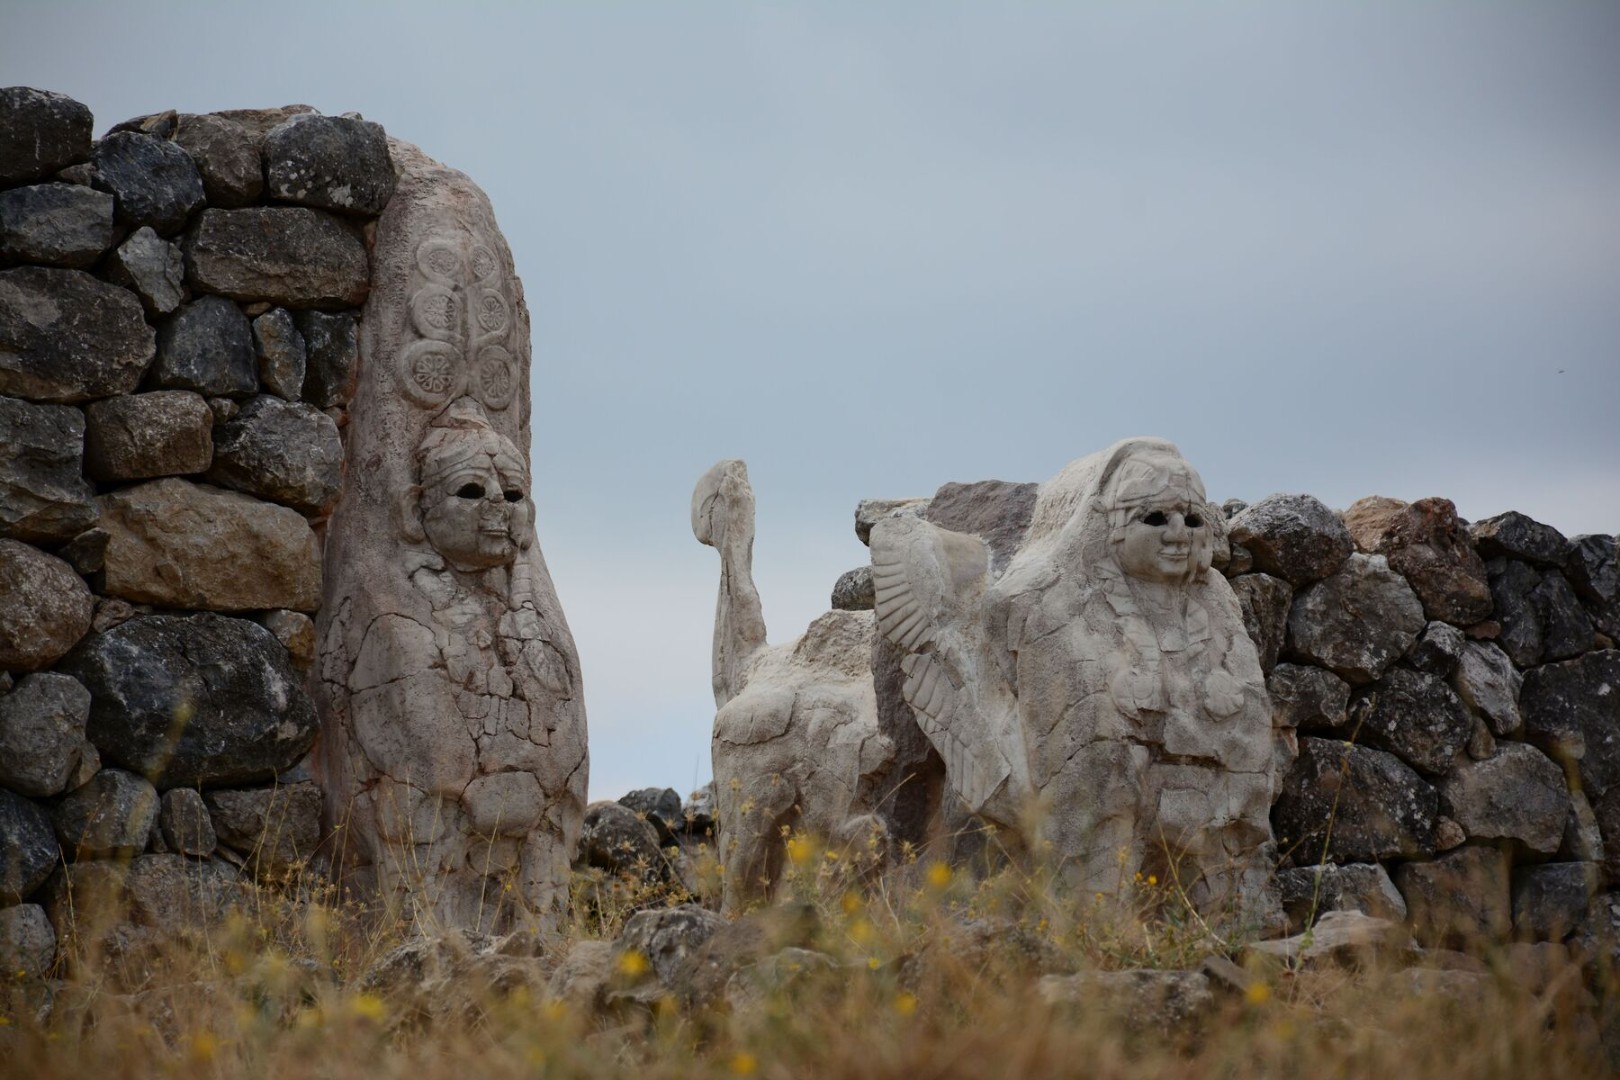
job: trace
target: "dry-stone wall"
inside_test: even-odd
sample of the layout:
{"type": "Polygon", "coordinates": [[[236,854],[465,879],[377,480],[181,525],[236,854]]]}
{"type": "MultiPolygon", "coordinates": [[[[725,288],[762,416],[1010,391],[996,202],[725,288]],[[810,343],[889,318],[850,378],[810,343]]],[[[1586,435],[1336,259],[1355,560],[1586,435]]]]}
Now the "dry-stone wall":
{"type": "Polygon", "coordinates": [[[97,142],[88,108],[62,95],[21,87],[0,90],[0,955],[9,972],[48,969],[68,911],[99,889],[118,893],[134,912],[119,941],[173,930],[182,913],[220,909],[242,874],[283,875],[312,857],[320,837],[321,798],[303,762],[317,734],[316,714],[303,686],[314,649],[312,616],[321,603],[324,519],[343,481],[343,440],[375,219],[389,201],[396,179],[383,129],[356,116],[324,117],[305,106],[196,115],[169,112],[120,123],[97,142]]]}

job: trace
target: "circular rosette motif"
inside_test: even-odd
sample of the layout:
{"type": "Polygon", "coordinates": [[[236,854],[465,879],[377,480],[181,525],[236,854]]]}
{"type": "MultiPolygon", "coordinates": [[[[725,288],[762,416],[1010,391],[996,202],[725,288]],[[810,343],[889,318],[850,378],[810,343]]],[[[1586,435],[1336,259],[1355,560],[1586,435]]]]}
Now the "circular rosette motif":
{"type": "Polygon", "coordinates": [[[480,339],[496,337],[504,334],[510,323],[510,309],[504,297],[492,290],[483,290],[477,294],[473,306],[473,317],[477,325],[476,333],[480,339]]]}
{"type": "Polygon", "coordinates": [[[436,407],[460,395],[463,391],[466,376],[460,351],[450,344],[441,341],[425,340],[416,342],[401,351],[398,370],[400,388],[409,399],[422,406],[436,407]]]}
{"type": "Polygon", "coordinates": [[[501,277],[501,265],[499,260],[491,250],[481,245],[474,245],[471,256],[472,281],[481,285],[489,286],[498,283],[501,277]]]}
{"type": "Polygon", "coordinates": [[[462,320],[460,306],[454,293],[450,288],[436,284],[425,284],[412,297],[410,303],[411,316],[414,327],[422,336],[441,341],[456,341],[460,338],[462,320]]]}
{"type": "Polygon", "coordinates": [[[417,248],[417,263],[422,272],[429,280],[443,284],[453,284],[463,265],[463,260],[459,247],[454,241],[442,238],[429,238],[417,248]]]}
{"type": "Polygon", "coordinates": [[[518,383],[518,374],[515,361],[509,352],[501,346],[487,346],[478,353],[478,362],[473,377],[473,393],[485,407],[492,410],[501,410],[506,408],[512,400],[518,383]]]}

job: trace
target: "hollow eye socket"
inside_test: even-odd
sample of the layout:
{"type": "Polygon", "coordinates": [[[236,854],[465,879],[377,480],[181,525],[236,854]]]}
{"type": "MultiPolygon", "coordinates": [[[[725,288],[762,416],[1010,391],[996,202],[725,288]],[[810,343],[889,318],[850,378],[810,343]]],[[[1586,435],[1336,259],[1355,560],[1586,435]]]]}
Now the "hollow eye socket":
{"type": "Polygon", "coordinates": [[[1201,515],[1195,513],[1187,515],[1184,520],[1187,527],[1196,529],[1203,525],[1203,520],[1201,515]]]}
{"type": "Polygon", "coordinates": [[[521,501],[524,497],[523,492],[519,489],[512,488],[504,491],[503,496],[505,500],[510,503],[516,503],[521,501]]]}
{"type": "Polygon", "coordinates": [[[1153,527],[1163,527],[1167,522],[1166,514],[1162,511],[1153,511],[1146,515],[1142,519],[1143,523],[1153,527]]]}
{"type": "Polygon", "coordinates": [[[481,499],[485,496],[485,491],[482,485],[475,482],[469,482],[461,487],[456,493],[457,497],[468,499],[481,499]]]}

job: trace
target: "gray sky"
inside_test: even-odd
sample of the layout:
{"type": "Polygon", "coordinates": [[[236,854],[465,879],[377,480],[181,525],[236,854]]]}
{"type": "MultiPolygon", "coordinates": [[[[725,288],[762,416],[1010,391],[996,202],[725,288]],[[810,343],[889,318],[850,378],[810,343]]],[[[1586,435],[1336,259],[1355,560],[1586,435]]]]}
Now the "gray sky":
{"type": "Polygon", "coordinates": [[[1045,480],[1069,460],[1131,434],[1175,439],[1218,499],[1305,490],[1340,508],[1362,495],[1449,496],[1470,519],[1519,508],[1572,534],[1620,528],[1620,4],[1589,2],[782,4],[193,4],[0,0],[0,82],[65,91],[94,109],[98,132],[131,115],[305,102],[332,114],[356,109],[484,186],[516,256],[534,317],[535,482],[542,543],[583,656],[595,798],[650,784],[687,790],[708,777],[708,655],[718,559],[690,537],[687,502],[696,477],[722,456],[748,460],[761,515],[755,565],[773,641],[788,640],[824,609],[837,574],[867,560],[850,524],[860,497],[926,494],[946,480],[1045,480]]]}

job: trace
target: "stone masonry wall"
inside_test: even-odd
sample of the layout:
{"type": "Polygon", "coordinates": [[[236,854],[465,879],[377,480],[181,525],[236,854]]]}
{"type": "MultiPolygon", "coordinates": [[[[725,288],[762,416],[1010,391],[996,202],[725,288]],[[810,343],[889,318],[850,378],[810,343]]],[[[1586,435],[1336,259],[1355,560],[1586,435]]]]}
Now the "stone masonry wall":
{"type": "Polygon", "coordinates": [[[93,888],[131,902],[123,947],[227,904],[242,874],[283,875],[310,859],[320,839],[321,798],[303,763],[318,728],[305,685],[321,591],[323,522],[343,479],[343,435],[357,349],[359,308],[369,292],[372,223],[392,194],[396,179],[383,129],[356,116],[324,117],[305,106],[196,115],[171,112],[129,120],[93,141],[91,111],[64,95],[17,87],[0,90],[0,970],[36,975],[51,967],[70,907],[83,910],[93,888]]]}

